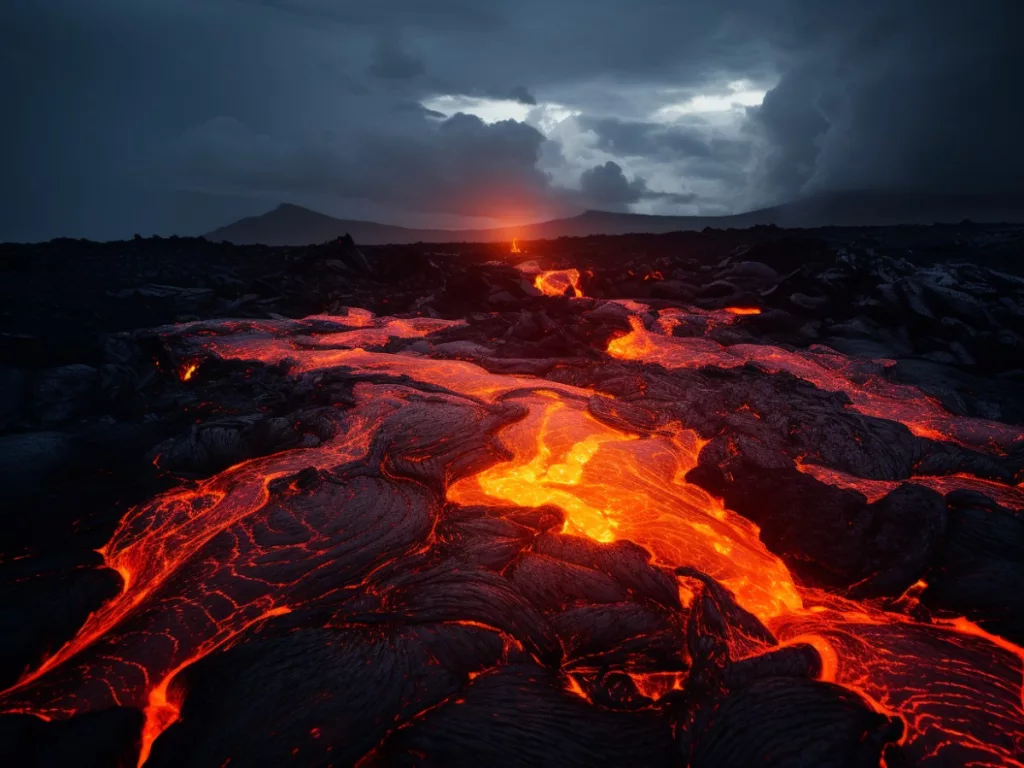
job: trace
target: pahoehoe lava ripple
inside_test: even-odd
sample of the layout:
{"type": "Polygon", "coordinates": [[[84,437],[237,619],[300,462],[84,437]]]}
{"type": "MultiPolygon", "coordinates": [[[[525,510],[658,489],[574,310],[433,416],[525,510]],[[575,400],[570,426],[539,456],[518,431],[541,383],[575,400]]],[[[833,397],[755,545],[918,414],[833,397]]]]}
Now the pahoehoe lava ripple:
{"type": "Polygon", "coordinates": [[[107,712],[142,711],[138,765],[726,765],[879,765],[1024,765],[1023,638],[995,607],[971,618],[945,573],[987,517],[1019,537],[1024,494],[1013,478],[1024,430],[997,420],[956,415],[915,386],[891,382],[880,363],[830,350],[719,342],[709,332],[756,318],[752,307],[685,311],[582,297],[578,270],[537,274],[535,288],[565,303],[566,322],[597,342],[591,358],[510,359],[486,333],[472,334],[487,318],[379,317],[360,309],[293,320],[208,320],[158,328],[154,337],[183,362],[182,379],[200,379],[205,366],[238,362],[280,370],[297,388],[344,382],[352,397],[319,413],[318,441],[256,456],[131,509],[100,554],[123,584],[67,641],[2,694],[2,711],[41,719],[54,730],[107,712]]]}

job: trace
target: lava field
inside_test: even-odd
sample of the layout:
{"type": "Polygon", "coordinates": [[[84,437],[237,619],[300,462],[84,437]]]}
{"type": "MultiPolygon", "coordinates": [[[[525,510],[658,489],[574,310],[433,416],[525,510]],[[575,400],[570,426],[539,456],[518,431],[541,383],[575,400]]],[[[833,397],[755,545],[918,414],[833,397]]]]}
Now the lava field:
{"type": "Polygon", "coordinates": [[[968,226],[804,232],[760,230],[573,239],[534,243],[358,248],[348,239],[312,248],[241,248],[192,240],[6,246],[0,454],[6,529],[0,548],[0,756],[11,766],[519,766],[868,767],[1024,766],[1024,279],[1012,265],[1024,255],[1024,229],[968,226]]]}

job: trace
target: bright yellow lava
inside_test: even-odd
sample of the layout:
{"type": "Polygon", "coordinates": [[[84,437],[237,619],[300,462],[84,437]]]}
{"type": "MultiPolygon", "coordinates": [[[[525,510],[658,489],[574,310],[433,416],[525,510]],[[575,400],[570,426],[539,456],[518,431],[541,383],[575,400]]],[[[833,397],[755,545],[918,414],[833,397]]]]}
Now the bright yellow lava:
{"type": "Polygon", "coordinates": [[[734,592],[739,603],[765,620],[801,608],[802,602],[786,566],[760,543],[757,526],[724,508],[720,501],[683,478],[694,465],[703,442],[691,431],[678,428],[647,437],[617,431],[590,416],[584,402],[535,393],[521,399],[530,408],[527,417],[501,431],[499,438],[514,458],[452,485],[447,497],[456,503],[494,505],[501,502],[530,507],[552,504],[565,511],[564,532],[606,543],[625,538],[645,547],[665,566],[693,565],[713,576],[734,592]]]}

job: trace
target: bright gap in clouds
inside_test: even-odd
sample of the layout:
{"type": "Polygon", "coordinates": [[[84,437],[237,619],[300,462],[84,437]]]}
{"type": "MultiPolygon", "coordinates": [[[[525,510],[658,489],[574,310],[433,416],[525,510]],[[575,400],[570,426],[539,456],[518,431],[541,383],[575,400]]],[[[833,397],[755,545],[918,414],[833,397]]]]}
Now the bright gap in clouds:
{"type": "Polygon", "coordinates": [[[510,119],[531,124],[548,134],[562,121],[580,113],[561,105],[553,103],[543,103],[536,105],[525,104],[512,100],[489,99],[455,95],[442,95],[423,100],[422,105],[428,109],[442,114],[446,119],[459,112],[477,117],[488,124],[510,119]]]}
{"type": "Polygon", "coordinates": [[[443,114],[446,118],[460,112],[478,117],[486,123],[491,123],[507,120],[524,121],[531,110],[534,106],[511,100],[502,100],[449,95],[441,95],[422,101],[423,107],[443,114]]]}
{"type": "MultiPolygon", "coordinates": [[[[596,135],[573,119],[585,112],[552,101],[531,105],[512,100],[445,94],[423,99],[422,105],[447,119],[458,113],[473,115],[489,124],[509,120],[526,123],[541,131],[548,139],[537,166],[550,177],[553,186],[567,190],[579,189],[581,173],[611,160],[622,168],[628,180],[643,179],[648,189],[660,193],[697,194],[697,202],[679,202],[651,194],[627,206],[632,212],[667,215],[693,215],[731,212],[728,185],[710,178],[699,168],[692,174],[690,158],[619,156],[600,147],[596,135]]],[[[747,117],[746,109],[760,105],[771,85],[740,79],[733,82],[709,84],[700,89],[677,87],[652,86],[639,96],[629,88],[615,92],[627,105],[633,95],[645,105],[631,110],[635,121],[647,124],[653,130],[673,131],[677,128],[705,136],[707,140],[742,141],[742,128],[747,117]],[[661,124],[656,130],[651,124],[661,124]]],[[[592,117],[615,117],[604,110],[598,110],[592,117]]]]}
{"type": "Polygon", "coordinates": [[[760,106],[767,92],[746,81],[735,81],[727,85],[728,91],[723,93],[698,94],[682,102],[667,105],[657,110],[652,117],[658,120],[672,120],[687,115],[714,113],[724,113],[740,111],[748,107],[760,106]]]}

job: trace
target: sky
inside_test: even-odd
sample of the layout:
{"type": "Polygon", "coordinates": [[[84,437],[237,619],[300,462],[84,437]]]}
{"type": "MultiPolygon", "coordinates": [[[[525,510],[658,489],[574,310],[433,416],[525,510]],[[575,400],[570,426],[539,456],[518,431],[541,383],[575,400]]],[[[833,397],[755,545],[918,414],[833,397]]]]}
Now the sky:
{"type": "Polygon", "coordinates": [[[888,190],[959,194],[1020,193],[1024,187],[1024,44],[1024,2],[1017,0],[321,0],[34,0],[0,6],[0,89],[6,109],[0,124],[0,241],[42,240],[60,236],[118,240],[138,233],[196,235],[287,201],[340,217],[416,226],[473,227],[544,220],[592,208],[676,215],[734,213],[830,191],[888,190]]]}

